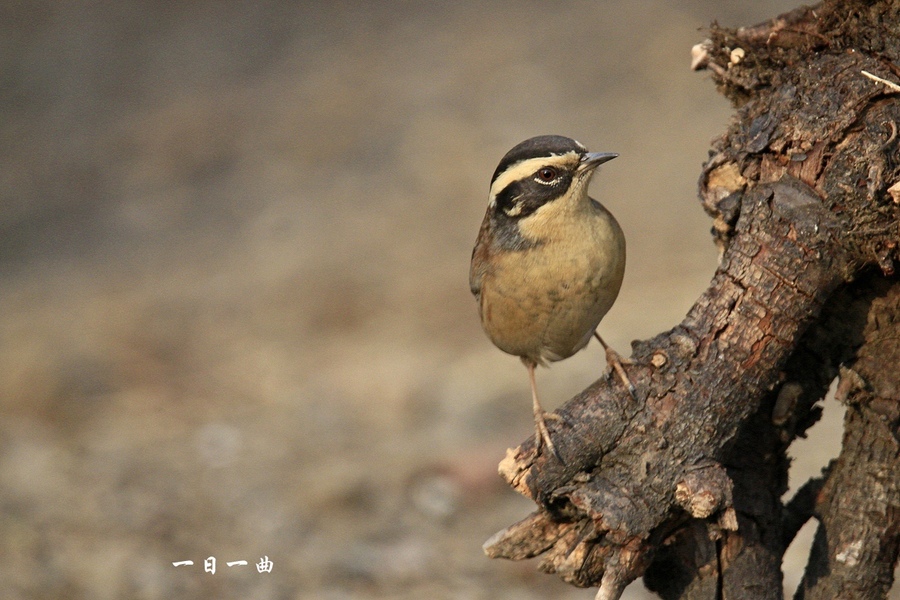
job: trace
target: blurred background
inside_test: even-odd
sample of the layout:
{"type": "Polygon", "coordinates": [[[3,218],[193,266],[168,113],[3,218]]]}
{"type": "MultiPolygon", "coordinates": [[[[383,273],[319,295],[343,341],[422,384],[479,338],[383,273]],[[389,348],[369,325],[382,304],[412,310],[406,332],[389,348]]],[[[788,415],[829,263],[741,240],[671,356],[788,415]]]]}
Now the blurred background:
{"type": "MultiPolygon", "coordinates": [[[[629,240],[629,264],[620,298],[599,329],[618,351],[677,324],[712,276],[717,257],[694,188],[711,139],[723,131],[732,111],[705,74],[689,72],[690,49],[710,22],[748,26],[795,7],[793,1],[627,0],[596,2],[181,2],[121,1],[0,3],[0,596],[6,598],[118,599],[593,598],[593,594],[536,572],[536,562],[489,561],[480,548],[488,536],[530,513],[533,505],[504,486],[495,471],[501,457],[533,433],[527,373],[518,360],[495,349],[481,331],[467,281],[470,252],[487,202],[488,181],[501,155],[532,134],[559,133],[621,156],[596,176],[591,192],[617,216],[629,240]],[[263,556],[273,561],[271,574],[254,568],[263,556]],[[217,558],[216,573],[203,572],[207,557],[217,558]]],[[[544,405],[553,409],[599,377],[606,363],[597,344],[537,375],[544,405]]],[[[829,402],[824,420],[797,454],[795,487],[837,453],[841,408],[829,402]]],[[[788,567],[786,586],[796,585],[803,549],[788,567]]],[[[627,590],[627,598],[648,598],[639,581],[627,590]]]]}

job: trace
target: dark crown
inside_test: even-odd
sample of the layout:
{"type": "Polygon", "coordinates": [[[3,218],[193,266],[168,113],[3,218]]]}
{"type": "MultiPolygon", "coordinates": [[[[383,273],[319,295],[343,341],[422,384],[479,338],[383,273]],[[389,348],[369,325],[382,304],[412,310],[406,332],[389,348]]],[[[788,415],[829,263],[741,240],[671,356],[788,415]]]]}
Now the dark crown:
{"type": "Polygon", "coordinates": [[[516,145],[503,156],[492,177],[491,181],[492,185],[496,178],[511,166],[521,161],[533,158],[564,154],[570,152],[584,153],[588,150],[577,141],[564,136],[554,135],[543,135],[530,138],[516,145]]]}

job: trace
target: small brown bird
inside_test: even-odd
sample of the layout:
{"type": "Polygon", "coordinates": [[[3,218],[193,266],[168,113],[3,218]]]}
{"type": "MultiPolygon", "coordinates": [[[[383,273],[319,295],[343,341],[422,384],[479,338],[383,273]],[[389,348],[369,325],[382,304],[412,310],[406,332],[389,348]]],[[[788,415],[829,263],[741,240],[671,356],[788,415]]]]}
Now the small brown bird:
{"type": "Polygon", "coordinates": [[[538,397],[534,373],[535,367],[570,357],[596,336],[606,350],[608,363],[615,369],[632,394],[633,388],[622,367],[620,358],[596,333],[597,325],[615,302],[623,279],[626,253],[624,235],[614,216],[602,205],[588,196],[588,185],[596,167],[618,156],[614,153],[589,153],[581,143],[563,136],[536,136],[515,146],[502,158],[491,179],[489,203],[472,255],[469,286],[477,299],[482,326],[493,343],[501,350],[521,358],[528,370],[532,393],[537,452],[543,440],[554,455],[559,456],[550,437],[538,397]]]}

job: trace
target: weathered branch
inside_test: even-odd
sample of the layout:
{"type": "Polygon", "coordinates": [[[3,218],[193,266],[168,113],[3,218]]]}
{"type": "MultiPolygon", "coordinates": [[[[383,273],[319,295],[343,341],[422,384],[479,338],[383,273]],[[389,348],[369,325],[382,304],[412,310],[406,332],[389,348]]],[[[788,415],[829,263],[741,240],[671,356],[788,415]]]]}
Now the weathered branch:
{"type": "Polygon", "coordinates": [[[861,273],[874,269],[891,276],[900,238],[900,208],[887,189],[900,180],[897,94],[861,74],[862,69],[884,78],[897,78],[900,43],[881,18],[900,13],[899,1],[865,3],[828,2],[813,9],[804,8],[756,28],[734,31],[714,28],[701,63],[710,68],[724,93],[741,105],[729,132],[716,141],[701,175],[700,192],[704,207],[715,218],[715,235],[724,255],[713,281],[678,327],[634,345],[629,375],[639,391],[633,400],[612,380],[600,380],[567,403],[549,423],[562,463],[546,453],[535,457],[531,440],[509,453],[499,469],[510,485],[539,504],[537,512],[491,539],[485,546],[490,556],[518,559],[544,554],[540,567],[576,585],[602,587],[597,598],[617,598],[626,584],[646,572],[648,585],[667,598],[781,598],[781,555],[798,525],[788,522],[780,498],[786,486],[786,446],[816,420],[816,404],[840,367],[861,343],[862,322],[843,319],[838,291],[850,288],[861,273]]]}
{"type": "Polygon", "coordinates": [[[885,598],[893,580],[893,573],[900,551],[900,410],[900,380],[897,376],[900,352],[900,284],[877,279],[860,291],[855,308],[865,318],[864,341],[850,367],[842,369],[838,395],[848,403],[843,449],[817,499],[815,509],[821,523],[815,539],[808,568],[797,594],[797,599],[868,598],[885,598]]]}

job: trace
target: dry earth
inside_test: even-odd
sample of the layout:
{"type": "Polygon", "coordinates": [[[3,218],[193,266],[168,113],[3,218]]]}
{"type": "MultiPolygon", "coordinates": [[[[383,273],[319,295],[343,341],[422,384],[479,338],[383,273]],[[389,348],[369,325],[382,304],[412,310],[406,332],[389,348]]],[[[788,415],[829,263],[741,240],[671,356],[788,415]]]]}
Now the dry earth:
{"type": "MultiPolygon", "coordinates": [[[[793,2],[688,1],[372,3],[210,2],[4,2],[0,8],[0,486],[0,597],[15,599],[117,599],[592,598],[592,594],[536,572],[534,563],[515,564],[485,559],[480,546],[490,534],[528,513],[531,505],[503,486],[494,472],[500,457],[532,432],[526,373],[517,360],[494,349],[481,333],[467,285],[468,256],[486,203],[487,182],[499,157],[515,143],[534,134],[562,132],[596,149],[621,153],[595,180],[592,192],[617,215],[628,236],[630,258],[624,289],[600,330],[619,351],[678,322],[713,274],[716,258],[694,185],[710,139],[724,128],[731,111],[705,75],[688,71],[689,51],[710,21],[749,25],[793,7],[793,2]],[[258,573],[254,565],[265,555],[274,563],[271,573],[258,573]],[[217,573],[204,573],[203,560],[215,556],[217,573]]],[[[546,406],[555,407],[601,375],[602,353],[594,346],[538,376],[546,406]]],[[[837,452],[841,407],[829,402],[824,421],[798,454],[798,482],[837,452]]],[[[793,558],[785,584],[795,585],[801,564],[793,558]]],[[[639,581],[626,592],[632,600],[647,595],[639,581]]]]}

